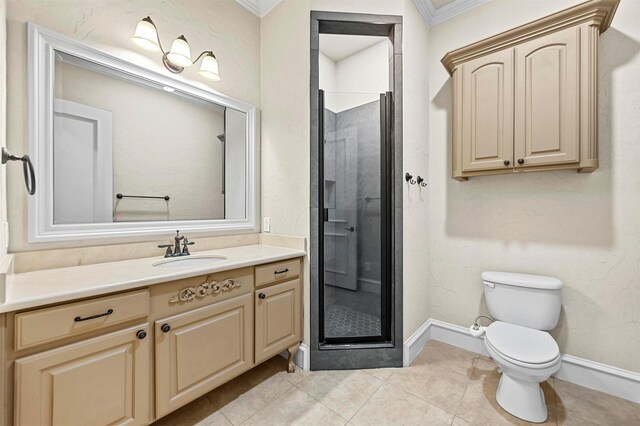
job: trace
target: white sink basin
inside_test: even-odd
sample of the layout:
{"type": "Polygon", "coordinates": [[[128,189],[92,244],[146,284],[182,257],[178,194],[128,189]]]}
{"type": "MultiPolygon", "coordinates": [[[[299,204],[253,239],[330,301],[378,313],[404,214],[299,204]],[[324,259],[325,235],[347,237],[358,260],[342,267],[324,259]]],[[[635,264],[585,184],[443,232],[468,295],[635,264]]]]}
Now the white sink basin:
{"type": "Polygon", "coordinates": [[[225,256],[208,255],[210,256],[189,256],[173,258],[168,258],[161,261],[153,264],[154,267],[170,268],[193,267],[199,267],[211,265],[218,263],[227,259],[225,256]]]}

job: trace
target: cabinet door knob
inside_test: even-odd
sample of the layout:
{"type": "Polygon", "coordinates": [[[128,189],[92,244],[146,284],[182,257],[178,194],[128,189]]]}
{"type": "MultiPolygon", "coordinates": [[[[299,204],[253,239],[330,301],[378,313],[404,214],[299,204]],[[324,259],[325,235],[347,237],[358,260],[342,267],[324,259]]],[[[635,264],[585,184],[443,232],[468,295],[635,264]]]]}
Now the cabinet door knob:
{"type": "Polygon", "coordinates": [[[505,166],[509,166],[510,164],[510,160],[504,160],[504,162],[503,162],[505,166]]]}
{"type": "Polygon", "coordinates": [[[258,299],[265,299],[266,297],[267,296],[263,293],[259,293],[258,297],[260,298],[258,299]]]}
{"type": "Polygon", "coordinates": [[[171,326],[168,324],[164,324],[161,326],[161,330],[165,333],[169,332],[171,330],[171,326]]]}
{"type": "Polygon", "coordinates": [[[517,160],[518,164],[522,165],[525,162],[524,159],[520,158],[522,159],[519,159],[517,160]]]}
{"type": "Polygon", "coordinates": [[[140,330],[136,333],[136,337],[141,340],[145,338],[147,335],[147,334],[144,330],[140,330]]]}

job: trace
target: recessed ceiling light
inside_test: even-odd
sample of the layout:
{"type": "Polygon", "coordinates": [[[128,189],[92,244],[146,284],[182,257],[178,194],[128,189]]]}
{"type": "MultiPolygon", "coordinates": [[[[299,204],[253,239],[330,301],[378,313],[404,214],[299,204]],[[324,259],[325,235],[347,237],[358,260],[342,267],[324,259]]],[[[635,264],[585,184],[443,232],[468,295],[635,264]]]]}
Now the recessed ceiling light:
{"type": "Polygon", "coordinates": [[[167,92],[171,93],[175,92],[175,89],[173,87],[167,86],[163,86],[163,90],[167,92]]]}

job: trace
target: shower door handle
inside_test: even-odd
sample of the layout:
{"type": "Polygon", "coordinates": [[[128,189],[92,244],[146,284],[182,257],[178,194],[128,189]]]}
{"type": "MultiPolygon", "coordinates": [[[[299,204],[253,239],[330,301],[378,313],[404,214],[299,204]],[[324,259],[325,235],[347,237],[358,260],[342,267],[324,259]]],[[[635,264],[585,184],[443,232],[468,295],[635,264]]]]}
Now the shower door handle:
{"type": "Polygon", "coordinates": [[[345,227],[344,229],[351,232],[354,232],[356,228],[353,226],[349,226],[351,227],[345,227]]]}

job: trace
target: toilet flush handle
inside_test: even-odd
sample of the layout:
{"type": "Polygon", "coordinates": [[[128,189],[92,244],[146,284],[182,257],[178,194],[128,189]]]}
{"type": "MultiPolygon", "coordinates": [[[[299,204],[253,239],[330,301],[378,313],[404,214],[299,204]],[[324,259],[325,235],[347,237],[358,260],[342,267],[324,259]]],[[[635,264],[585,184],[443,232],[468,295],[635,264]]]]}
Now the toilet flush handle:
{"type": "Polygon", "coordinates": [[[483,279],[483,284],[489,287],[493,288],[495,287],[495,283],[487,281],[484,281],[483,279]]]}

